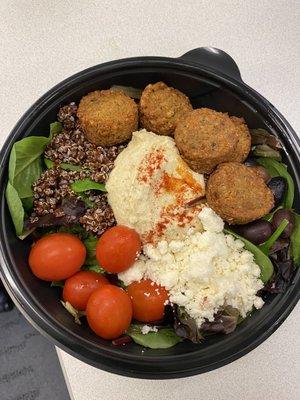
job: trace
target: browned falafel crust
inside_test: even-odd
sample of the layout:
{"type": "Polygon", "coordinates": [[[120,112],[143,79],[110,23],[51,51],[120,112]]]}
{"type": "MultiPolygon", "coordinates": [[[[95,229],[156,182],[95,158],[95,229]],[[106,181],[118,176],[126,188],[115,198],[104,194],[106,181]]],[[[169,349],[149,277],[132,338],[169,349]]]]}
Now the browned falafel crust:
{"type": "Polygon", "coordinates": [[[223,219],[230,224],[246,224],[262,217],[268,213],[274,206],[274,196],[261,177],[254,171],[250,168],[242,164],[235,162],[229,162],[220,165],[210,176],[208,180],[206,193],[208,205],[223,219]]]}
{"type": "Polygon", "coordinates": [[[140,101],[140,121],[142,126],[149,131],[162,135],[167,135],[172,136],[179,120],[187,113],[193,109],[188,97],[180,91],[161,82],[147,85],[142,94],[140,101]]]}
{"type": "Polygon", "coordinates": [[[236,148],[238,140],[238,136],[236,127],[227,114],[206,108],[196,109],[189,113],[178,122],[175,132],[175,141],[181,155],[190,167],[195,171],[199,173],[210,173],[219,164],[223,162],[230,161],[233,154],[236,148]]]}
{"type": "Polygon", "coordinates": [[[78,107],[77,114],[81,128],[89,141],[95,144],[103,146],[110,146],[122,143],[130,139],[133,132],[137,130],[138,126],[138,108],[133,99],[126,95],[122,91],[104,90],[98,90],[87,94],[82,98],[78,107]]]}
{"type": "Polygon", "coordinates": [[[234,116],[229,117],[236,127],[238,136],[238,140],[236,148],[232,156],[230,161],[243,162],[245,161],[251,149],[251,135],[249,130],[243,118],[239,118],[234,116]]]}

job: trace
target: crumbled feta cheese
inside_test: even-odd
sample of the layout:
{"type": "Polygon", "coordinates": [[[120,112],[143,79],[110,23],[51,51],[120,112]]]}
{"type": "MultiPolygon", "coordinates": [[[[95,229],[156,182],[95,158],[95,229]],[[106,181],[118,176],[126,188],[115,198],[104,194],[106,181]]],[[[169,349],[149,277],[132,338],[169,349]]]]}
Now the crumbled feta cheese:
{"type": "Polygon", "coordinates": [[[159,242],[158,241],[157,248],[161,255],[163,255],[167,253],[168,251],[168,245],[167,241],[163,240],[159,242]]]}
{"type": "Polygon", "coordinates": [[[193,279],[197,279],[204,282],[208,282],[209,279],[212,274],[213,269],[213,265],[212,261],[213,261],[214,254],[215,253],[207,251],[207,252],[200,251],[194,253],[189,256],[189,268],[187,272],[188,275],[193,279]],[[199,267],[201,264],[201,268],[199,267]]]}
{"type": "Polygon", "coordinates": [[[158,332],[158,331],[157,327],[154,326],[144,325],[141,330],[141,333],[144,334],[144,335],[149,333],[150,332],[158,332]]]}
{"type": "Polygon", "coordinates": [[[204,229],[211,232],[215,232],[218,233],[223,231],[224,227],[224,223],[222,219],[210,208],[209,207],[205,207],[199,212],[198,216],[202,224],[204,229]]]}
{"type": "Polygon", "coordinates": [[[126,271],[126,274],[123,273],[123,280],[121,277],[122,274],[119,274],[120,280],[122,280],[125,285],[127,286],[131,283],[140,281],[143,277],[146,271],[146,261],[141,259],[140,259],[134,263],[133,266],[126,271]]]}
{"type": "Polygon", "coordinates": [[[254,307],[257,309],[263,308],[261,307],[264,305],[264,301],[259,297],[257,295],[254,301],[254,307]]]}
{"type": "Polygon", "coordinates": [[[209,207],[204,207],[199,215],[205,231],[201,233],[196,231],[187,236],[181,241],[161,242],[155,247],[149,244],[144,246],[143,250],[148,259],[142,256],[131,268],[119,274],[119,278],[127,285],[134,281],[146,278],[166,287],[169,292],[171,302],[185,307],[186,311],[194,318],[199,326],[203,323],[204,319],[213,320],[216,312],[225,304],[237,308],[243,317],[254,307],[261,308],[264,303],[262,299],[255,294],[263,287],[260,277],[260,267],[255,263],[253,254],[245,249],[243,242],[223,233],[223,221],[209,207]]]}
{"type": "Polygon", "coordinates": [[[169,249],[174,253],[175,253],[181,250],[184,245],[184,242],[182,241],[178,241],[172,240],[169,244],[169,249]]]}

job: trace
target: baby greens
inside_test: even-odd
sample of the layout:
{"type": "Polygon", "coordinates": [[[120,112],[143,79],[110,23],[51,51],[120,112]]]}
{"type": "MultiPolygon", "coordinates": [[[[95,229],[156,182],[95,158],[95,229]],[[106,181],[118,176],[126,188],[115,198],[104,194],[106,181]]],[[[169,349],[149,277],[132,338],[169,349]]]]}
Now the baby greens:
{"type": "Polygon", "coordinates": [[[89,266],[98,265],[98,263],[96,259],[96,249],[97,241],[98,241],[97,237],[91,235],[83,241],[84,244],[86,248],[87,254],[85,262],[85,265],[91,265],[89,266]]]}
{"type": "Polygon", "coordinates": [[[64,286],[64,281],[52,281],[50,286],[53,287],[58,287],[63,288],[64,286]]]}
{"type": "Polygon", "coordinates": [[[92,180],[87,178],[87,179],[78,180],[71,184],[71,188],[75,193],[79,193],[84,192],[90,190],[97,190],[106,192],[105,185],[103,184],[98,183],[92,180]]]}
{"type": "Polygon", "coordinates": [[[135,99],[141,99],[142,89],[126,86],[117,85],[113,85],[110,89],[110,90],[117,91],[121,91],[123,92],[128,96],[135,99]]]}
{"type": "Polygon", "coordinates": [[[260,277],[263,282],[263,283],[267,283],[271,278],[273,274],[274,270],[273,264],[272,263],[268,256],[258,247],[249,241],[227,228],[225,228],[223,232],[227,233],[244,242],[245,246],[245,248],[253,254],[256,262],[260,267],[261,271],[261,273],[260,277]]]}
{"type": "Polygon", "coordinates": [[[56,121],[50,124],[50,140],[52,140],[54,136],[58,134],[62,131],[63,127],[61,123],[61,122],[56,121]]]}
{"type": "Polygon", "coordinates": [[[269,146],[265,144],[261,144],[263,145],[258,145],[254,147],[252,151],[253,155],[257,157],[272,158],[278,161],[281,161],[282,159],[281,155],[279,151],[275,150],[269,146]]]}
{"type": "Polygon", "coordinates": [[[81,269],[85,271],[91,271],[101,274],[105,274],[105,270],[100,266],[98,264],[93,265],[85,264],[81,269]]]}
{"type": "Polygon", "coordinates": [[[278,138],[275,135],[271,134],[266,130],[262,128],[259,128],[255,129],[250,129],[251,137],[251,141],[252,145],[267,145],[271,148],[275,150],[279,150],[282,149],[282,145],[278,138]]]}
{"type": "Polygon", "coordinates": [[[283,204],[283,207],[288,208],[292,208],[294,199],[294,183],[292,178],[290,174],[288,173],[286,165],[275,160],[276,159],[268,158],[257,158],[256,161],[266,169],[272,177],[280,176],[284,177],[287,181],[288,188],[285,197],[283,204]]]}
{"type": "Polygon", "coordinates": [[[19,237],[22,234],[24,221],[24,215],[25,215],[23,206],[20,198],[16,189],[12,186],[10,182],[8,182],[6,190],[6,198],[10,213],[15,227],[16,233],[19,237]]]}
{"type": "Polygon", "coordinates": [[[251,136],[252,150],[252,154],[258,157],[271,158],[281,161],[281,155],[279,150],[283,147],[282,146],[278,138],[270,133],[264,129],[260,128],[256,129],[250,129],[251,136]]]}
{"type": "Polygon", "coordinates": [[[201,343],[204,339],[203,335],[194,318],[189,315],[183,307],[174,306],[174,329],[176,334],[180,337],[191,340],[194,343],[201,343]]]}
{"type": "Polygon", "coordinates": [[[76,223],[69,226],[63,226],[59,227],[58,232],[63,232],[72,234],[76,235],[82,240],[88,239],[89,235],[85,229],[78,223],[76,223]]]}
{"type": "Polygon", "coordinates": [[[32,188],[32,184],[39,178],[43,171],[43,166],[41,157],[46,147],[55,135],[61,131],[62,126],[59,122],[55,122],[50,125],[50,133],[49,137],[39,136],[30,136],[14,143],[10,154],[9,165],[9,183],[6,192],[6,197],[8,205],[15,227],[18,237],[22,234],[23,229],[25,212],[24,209],[28,211],[32,208],[32,199],[33,193],[32,188]]]}
{"type": "Polygon", "coordinates": [[[282,233],[289,223],[287,219],[283,219],[278,227],[269,238],[268,240],[261,245],[259,246],[260,250],[264,252],[267,256],[269,253],[271,248],[279,237],[280,237],[282,233]]]}
{"type": "MultiPolygon", "coordinates": [[[[65,170],[74,171],[80,171],[82,168],[80,166],[66,163],[61,163],[60,162],[59,167],[65,170]]],[[[54,167],[54,162],[52,160],[45,158],[44,157],[44,161],[47,168],[49,169],[54,167]]]]}
{"type": "Polygon", "coordinates": [[[295,226],[293,232],[291,236],[291,254],[294,262],[296,266],[299,266],[300,264],[300,215],[294,213],[295,215],[295,226]]]}
{"type": "Polygon", "coordinates": [[[69,313],[73,316],[74,320],[75,323],[81,325],[80,317],[81,319],[81,317],[86,315],[84,311],[80,311],[76,309],[68,302],[61,301],[62,304],[69,313]]]}
{"type": "Polygon", "coordinates": [[[132,324],[126,332],[126,334],[132,338],[134,342],[142,346],[147,347],[153,349],[160,349],[169,348],[174,346],[183,340],[183,339],[176,334],[173,328],[168,327],[160,329],[156,332],[150,332],[146,334],[141,334],[142,325],[138,325],[132,324]]]}
{"type": "Polygon", "coordinates": [[[11,151],[9,163],[9,181],[13,187],[17,190],[20,198],[27,198],[32,196],[32,185],[40,176],[43,170],[41,159],[41,157],[50,139],[46,137],[40,137],[32,136],[23,139],[15,143],[11,151]]]}

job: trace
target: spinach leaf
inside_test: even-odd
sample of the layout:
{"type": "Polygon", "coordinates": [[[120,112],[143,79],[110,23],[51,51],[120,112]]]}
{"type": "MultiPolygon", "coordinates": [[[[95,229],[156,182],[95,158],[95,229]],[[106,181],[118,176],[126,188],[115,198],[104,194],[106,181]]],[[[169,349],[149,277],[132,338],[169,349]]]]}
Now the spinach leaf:
{"type": "Polygon", "coordinates": [[[49,137],[39,136],[33,136],[27,137],[15,143],[12,148],[9,161],[9,180],[11,184],[17,191],[20,199],[28,198],[32,197],[32,185],[40,176],[42,174],[43,168],[41,157],[46,147],[50,142],[54,136],[62,130],[62,126],[60,122],[55,122],[50,125],[50,133],[49,137]]]}
{"type": "Polygon", "coordinates": [[[276,207],[273,211],[272,211],[268,214],[261,218],[264,220],[269,221],[267,222],[272,222],[273,218],[274,215],[276,211],[279,211],[277,210],[284,208],[281,206],[276,207]]]}
{"type": "Polygon", "coordinates": [[[64,286],[64,281],[52,281],[50,286],[53,287],[58,287],[63,288],[64,286]]]}
{"type": "Polygon", "coordinates": [[[12,186],[10,182],[8,182],[6,190],[6,198],[9,210],[15,227],[16,233],[18,236],[22,234],[24,225],[24,215],[25,215],[22,203],[18,194],[18,193],[13,186],[12,186]]]}
{"type": "Polygon", "coordinates": [[[282,233],[289,223],[290,222],[286,219],[283,219],[280,224],[270,237],[268,238],[269,239],[259,246],[260,250],[264,252],[267,255],[269,255],[270,249],[274,244],[279,237],[280,237],[282,233]]]}
{"type": "Polygon", "coordinates": [[[132,97],[130,98],[140,99],[142,93],[142,89],[126,86],[116,85],[114,85],[109,89],[115,91],[120,91],[124,92],[127,96],[132,97]]]}
{"type": "Polygon", "coordinates": [[[42,174],[43,168],[41,157],[47,145],[51,140],[51,139],[61,128],[61,123],[55,123],[50,125],[50,137],[36,136],[28,137],[14,143],[10,154],[9,165],[9,183],[7,187],[6,194],[7,203],[14,223],[17,235],[23,240],[30,232],[30,231],[23,233],[25,209],[27,213],[31,212],[33,205],[33,196],[32,185],[40,176],[42,174]]]}
{"type": "Polygon", "coordinates": [[[29,198],[24,198],[21,200],[23,205],[24,209],[28,215],[32,210],[33,208],[33,197],[27,197],[29,198]]]}
{"type": "Polygon", "coordinates": [[[97,205],[92,201],[90,200],[89,196],[82,192],[81,194],[80,192],[80,197],[81,199],[84,203],[87,208],[93,208],[97,205]]]}
{"type": "Polygon", "coordinates": [[[275,135],[271,134],[266,130],[262,128],[258,128],[256,129],[250,129],[251,137],[251,141],[252,145],[267,145],[271,148],[275,150],[282,149],[282,145],[278,138],[275,135]]]}
{"type": "Polygon", "coordinates": [[[20,240],[24,240],[27,237],[33,232],[34,232],[35,228],[28,228],[30,229],[23,230],[22,234],[20,235],[18,235],[18,237],[20,240]]]}
{"type": "MultiPolygon", "coordinates": [[[[65,163],[61,163],[60,162],[59,167],[65,170],[74,171],[80,171],[82,170],[81,166],[65,163]]],[[[49,169],[54,167],[54,163],[52,160],[45,158],[44,157],[44,161],[47,168],[49,169]]]]}
{"type": "Polygon", "coordinates": [[[291,255],[294,262],[296,266],[300,266],[300,215],[295,213],[295,226],[293,232],[291,236],[291,255]]]}
{"type": "Polygon", "coordinates": [[[86,179],[78,180],[74,182],[71,184],[71,188],[75,193],[79,193],[84,192],[90,190],[98,190],[106,192],[106,189],[104,184],[101,184],[91,180],[92,179],[86,179]]]}
{"type": "Polygon", "coordinates": [[[280,176],[284,177],[287,181],[288,186],[287,193],[286,193],[283,205],[286,208],[292,208],[294,199],[294,183],[292,178],[290,174],[288,173],[286,165],[275,160],[276,159],[268,158],[257,158],[256,161],[261,165],[268,171],[271,176],[271,177],[280,176]]]}
{"type": "Polygon", "coordinates": [[[51,160],[46,158],[44,158],[44,162],[47,168],[49,169],[53,168],[54,164],[55,163],[51,160]]]}
{"type": "Polygon", "coordinates": [[[85,229],[78,223],[77,223],[70,226],[63,226],[59,227],[58,232],[62,232],[69,233],[79,236],[80,239],[83,240],[87,239],[89,236],[89,235],[85,229]]]}
{"type": "Polygon", "coordinates": [[[127,287],[123,281],[119,279],[118,278],[117,286],[118,286],[125,290],[127,287]]]}
{"type": "Polygon", "coordinates": [[[275,150],[268,145],[266,144],[262,144],[260,145],[256,145],[252,150],[253,155],[257,157],[271,158],[277,160],[277,161],[281,161],[282,159],[280,152],[277,150],[275,150]]]}
{"type": "Polygon", "coordinates": [[[81,319],[81,317],[86,315],[85,311],[80,311],[74,308],[69,302],[65,302],[61,300],[61,303],[69,313],[73,316],[74,320],[74,322],[80,325],[81,325],[80,317],[81,319]]]}
{"type": "Polygon", "coordinates": [[[58,134],[62,131],[63,127],[61,122],[56,121],[50,124],[50,139],[52,140],[54,136],[58,134]]]}
{"type": "Polygon", "coordinates": [[[15,143],[12,148],[9,161],[9,180],[11,184],[17,191],[20,198],[32,197],[32,185],[40,176],[43,170],[41,159],[40,157],[44,151],[49,142],[49,138],[43,137],[31,136],[23,139],[15,143]]]}
{"type": "Polygon", "coordinates": [[[265,255],[261,249],[249,241],[227,228],[226,229],[225,227],[224,232],[233,236],[238,239],[239,239],[244,242],[245,246],[245,248],[253,254],[256,262],[260,267],[261,271],[260,279],[261,279],[263,283],[267,283],[271,278],[273,274],[274,270],[273,264],[267,255],[265,255]]]}
{"type": "Polygon", "coordinates": [[[83,241],[87,251],[87,254],[86,259],[84,265],[87,266],[99,266],[99,265],[96,258],[96,246],[98,241],[97,237],[91,235],[83,241]]]}
{"type": "Polygon", "coordinates": [[[142,346],[147,347],[153,349],[160,349],[169,348],[174,346],[183,340],[183,339],[176,334],[173,328],[162,328],[156,332],[150,332],[146,334],[141,334],[142,325],[133,325],[133,323],[125,333],[132,338],[134,342],[142,346]]]}
{"type": "Polygon", "coordinates": [[[101,266],[97,265],[93,265],[85,264],[81,269],[81,270],[86,271],[91,271],[101,274],[105,274],[106,272],[101,266]]]}

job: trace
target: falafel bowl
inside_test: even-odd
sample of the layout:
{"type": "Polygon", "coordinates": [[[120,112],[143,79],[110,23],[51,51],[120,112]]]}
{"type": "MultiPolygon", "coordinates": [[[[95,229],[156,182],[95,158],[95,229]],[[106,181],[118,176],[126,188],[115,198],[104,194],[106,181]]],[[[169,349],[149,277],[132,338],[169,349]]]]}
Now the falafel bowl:
{"type": "Polygon", "coordinates": [[[288,291],[299,263],[300,217],[294,209],[295,181],[285,163],[285,147],[275,132],[263,125],[253,125],[242,112],[224,112],[221,107],[213,107],[209,101],[199,106],[189,92],[163,81],[153,80],[138,88],[114,85],[85,92],[83,96],[61,103],[51,121],[49,132],[46,136],[29,136],[15,142],[10,152],[5,195],[17,242],[31,244],[26,258],[26,273],[34,283],[41,282],[38,292],[44,291],[45,299],[53,291],[57,299],[51,306],[52,312],[61,314],[73,333],[86,331],[89,339],[104,342],[112,349],[128,352],[134,346],[134,352],[142,357],[178,348],[190,342],[192,350],[223,341],[241,330],[273,301],[288,291]]]}

